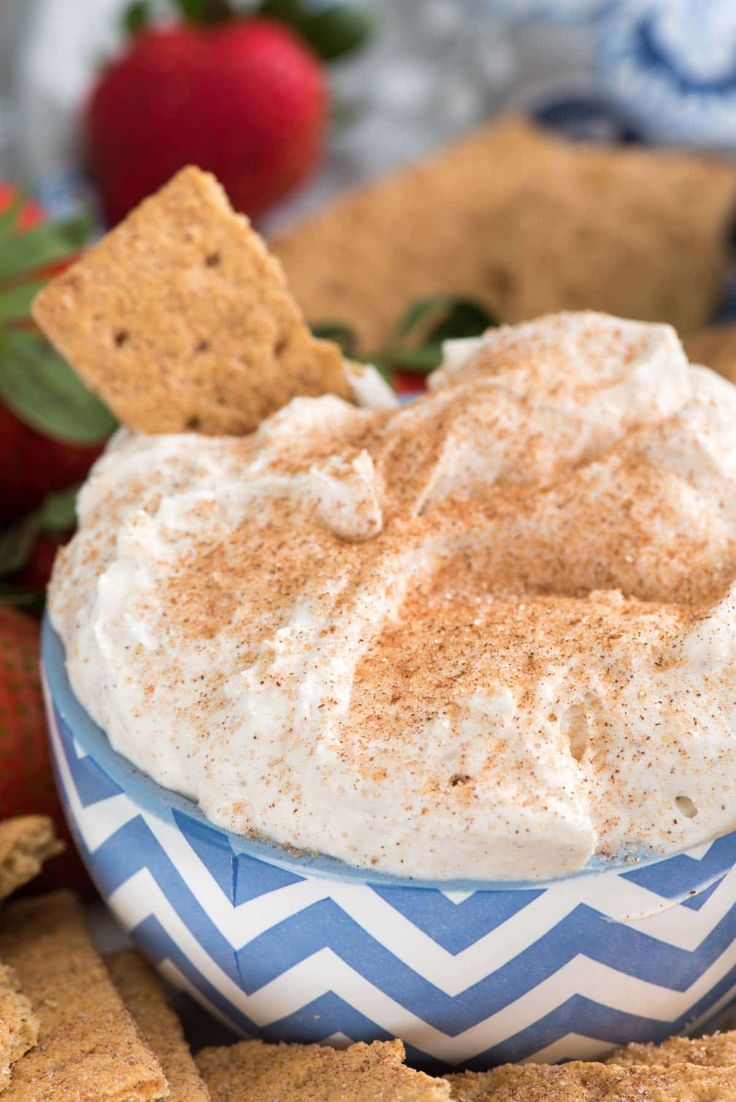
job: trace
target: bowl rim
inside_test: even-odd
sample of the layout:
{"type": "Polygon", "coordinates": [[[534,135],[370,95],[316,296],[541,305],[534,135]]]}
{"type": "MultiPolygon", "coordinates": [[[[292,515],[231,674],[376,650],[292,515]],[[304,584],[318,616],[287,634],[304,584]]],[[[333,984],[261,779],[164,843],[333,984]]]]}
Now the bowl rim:
{"type": "Polygon", "coordinates": [[[445,893],[504,892],[522,890],[542,891],[579,880],[638,871],[644,868],[689,853],[687,849],[664,855],[645,853],[615,860],[593,857],[585,866],[566,876],[542,880],[518,880],[420,879],[352,866],[336,858],[323,854],[301,853],[273,842],[256,840],[235,833],[211,821],[192,800],[160,785],[113,748],[105,732],[92,718],[77,698],[68,679],[64,645],[45,612],[41,630],[41,672],[50,705],[73,734],[75,742],[135,804],[165,822],[176,814],[185,816],[225,837],[236,856],[244,855],[264,863],[276,866],[301,877],[317,876],[333,880],[387,887],[429,889],[445,893]]]}

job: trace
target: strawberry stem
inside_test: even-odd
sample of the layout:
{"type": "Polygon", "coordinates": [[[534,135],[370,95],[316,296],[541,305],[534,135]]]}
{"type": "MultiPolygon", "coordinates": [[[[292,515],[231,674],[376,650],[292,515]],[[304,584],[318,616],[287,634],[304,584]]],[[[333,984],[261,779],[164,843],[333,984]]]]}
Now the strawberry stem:
{"type": "MultiPolygon", "coordinates": [[[[11,526],[0,532],[0,579],[5,579],[19,573],[27,564],[40,536],[61,538],[76,526],[76,503],[79,487],[75,485],[64,490],[46,495],[38,508],[11,526]]],[[[3,580],[0,584],[6,584],[3,580]]]]}
{"type": "Polygon", "coordinates": [[[256,13],[288,24],[304,38],[318,56],[324,61],[329,62],[362,48],[374,34],[374,21],[369,11],[364,7],[342,0],[332,3],[324,2],[318,5],[308,0],[262,0],[256,13]]]}
{"type": "Polygon", "coordinates": [[[198,25],[210,25],[227,21],[233,18],[235,14],[230,0],[174,0],[174,4],[187,22],[198,25]]]}
{"type": "Polygon", "coordinates": [[[150,0],[132,0],[125,9],[122,16],[122,28],[127,37],[134,38],[147,28],[150,23],[152,15],[150,0]]]}

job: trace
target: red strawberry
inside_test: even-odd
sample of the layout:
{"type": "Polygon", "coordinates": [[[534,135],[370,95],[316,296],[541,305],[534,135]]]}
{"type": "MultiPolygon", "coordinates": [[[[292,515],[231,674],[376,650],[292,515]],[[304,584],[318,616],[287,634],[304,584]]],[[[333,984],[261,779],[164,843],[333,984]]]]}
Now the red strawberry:
{"type": "Polygon", "coordinates": [[[398,370],[394,373],[393,384],[394,388],[397,394],[402,395],[413,395],[425,392],[427,389],[426,377],[398,370]]]}
{"type": "Polygon", "coordinates": [[[96,442],[103,440],[115,425],[111,417],[87,391],[34,328],[29,317],[30,304],[36,291],[52,273],[70,262],[89,232],[88,220],[83,217],[62,222],[47,221],[43,209],[33,202],[18,203],[18,190],[0,180],[0,525],[8,524],[33,511],[47,494],[81,481],[100,450],[96,442]]]}
{"type": "MultiPolygon", "coordinates": [[[[30,229],[42,222],[45,216],[43,208],[37,203],[32,200],[24,200],[17,219],[17,227],[22,230],[30,229]]],[[[0,211],[6,210],[17,200],[18,190],[15,186],[0,180],[0,211]]]]}
{"type": "Polygon", "coordinates": [[[28,559],[21,570],[14,575],[13,580],[16,585],[26,587],[43,592],[47,587],[57,552],[68,536],[68,532],[65,539],[57,539],[43,534],[39,536],[31,551],[28,559]]]}
{"type": "Polygon", "coordinates": [[[317,163],[325,133],[328,97],[325,78],[318,58],[294,32],[281,23],[265,18],[240,19],[216,25],[145,29],[133,40],[124,54],[105,70],[93,91],[86,110],[86,126],[92,168],[100,188],[106,215],[111,224],[119,220],[139,201],[165,183],[181,167],[190,162],[214,173],[225,187],[235,207],[254,217],[305,180],[317,163]]]}
{"type": "Polygon", "coordinates": [[[47,493],[57,491],[83,480],[91,464],[100,452],[100,446],[85,447],[54,440],[27,425],[5,406],[0,403],[0,484],[2,488],[0,495],[0,524],[5,524],[18,519],[36,507],[47,493]]]}
{"type": "Polygon", "coordinates": [[[78,857],[66,825],[56,789],[50,762],[46,724],[38,664],[39,642],[38,627],[33,620],[11,609],[0,606],[0,819],[16,815],[34,813],[50,815],[67,846],[65,853],[51,861],[34,885],[45,888],[68,886],[89,889],[89,881],[78,857]]]}

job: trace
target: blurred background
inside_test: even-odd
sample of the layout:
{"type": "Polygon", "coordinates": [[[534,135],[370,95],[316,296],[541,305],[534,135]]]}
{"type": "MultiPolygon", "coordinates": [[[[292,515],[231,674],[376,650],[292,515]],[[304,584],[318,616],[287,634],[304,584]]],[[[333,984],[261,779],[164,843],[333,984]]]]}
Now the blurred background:
{"type": "MultiPolygon", "coordinates": [[[[289,222],[339,190],[415,156],[511,105],[531,110],[557,125],[598,137],[623,136],[727,148],[736,144],[736,6],[728,0],[477,0],[361,0],[337,18],[331,0],[279,0],[265,5],[266,13],[297,27],[304,8],[323,29],[310,33],[310,47],[318,46],[331,96],[330,123],[323,152],[304,164],[304,173],[286,196],[263,196],[258,213],[276,227],[289,222]]],[[[109,63],[123,56],[146,19],[170,25],[188,18],[215,19],[223,4],[154,0],[149,4],[132,4],[127,0],[2,0],[0,7],[0,172],[7,180],[23,179],[52,213],[66,214],[79,198],[95,198],[85,171],[104,139],[91,130],[84,108],[109,63]]],[[[126,86],[118,92],[144,110],[138,97],[156,87],[166,96],[165,78],[177,61],[163,42],[160,57],[130,68],[126,86]]],[[[245,1],[233,5],[239,12],[253,12],[256,6],[245,1]]],[[[107,108],[117,126],[120,101],[107,108]]],[[[190,62],[183,47],[179,61],[185,69],[190,62]]],[[[242,54],[243,69],[253,56],[247,49],[242,54]]],[[[160,138],[176,146],[175,133],[160,138]]]]}

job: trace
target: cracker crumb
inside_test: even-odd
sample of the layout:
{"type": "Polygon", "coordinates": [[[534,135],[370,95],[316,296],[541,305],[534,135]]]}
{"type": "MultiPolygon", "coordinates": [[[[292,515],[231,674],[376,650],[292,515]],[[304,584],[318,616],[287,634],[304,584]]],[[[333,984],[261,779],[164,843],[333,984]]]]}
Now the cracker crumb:
{"type": "Polygon", "coordinates": [[[43,863],[63,850],[64,846],[55,836],[53,823],[48,817],[29,814],[0,822],[0,899],[6,898],[16,890],[34,878],[41,870],[43,863]]]}
{"type": "Polygon", "coordinates": [[[38,1040],[39,1022],[32,1010],[30,1002],[19,989],[19,983],[14,971],[0,962],[0,1094],[5,1091],[10,1081],[12,1065],[34,1046],[38,1040]]]}

